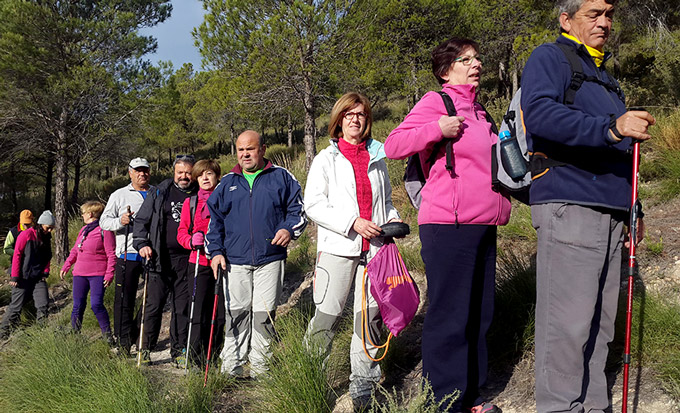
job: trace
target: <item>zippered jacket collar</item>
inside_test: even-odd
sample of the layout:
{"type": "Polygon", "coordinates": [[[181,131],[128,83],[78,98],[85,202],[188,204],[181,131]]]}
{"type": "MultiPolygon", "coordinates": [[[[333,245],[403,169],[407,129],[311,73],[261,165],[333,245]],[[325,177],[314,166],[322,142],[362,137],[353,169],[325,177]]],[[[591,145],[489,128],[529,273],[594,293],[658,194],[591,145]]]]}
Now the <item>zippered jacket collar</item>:
{"type": "MultiPolygon", "coordinates": [[[[234,173],[236,174],[243,175],[243,171],[240,165],[237,163],[230,171],[230,173],[234,173]]],[[[264,158],[265,163],[263,168],[262,170],[264,171],[272,167],[274,165],[266,158],[264,158]]]]}
{"type": "MultiPolygon", "coordinates": [[[[369,165],[382,159],[386,157],[383,144],[380,142],[369,137],[365,142],[366,148],[370,156],[369,165]]],[[[332,138],[330,142],[333,148],[334,155],[341,154],[338,145],[338,139],[332,138]]]]}

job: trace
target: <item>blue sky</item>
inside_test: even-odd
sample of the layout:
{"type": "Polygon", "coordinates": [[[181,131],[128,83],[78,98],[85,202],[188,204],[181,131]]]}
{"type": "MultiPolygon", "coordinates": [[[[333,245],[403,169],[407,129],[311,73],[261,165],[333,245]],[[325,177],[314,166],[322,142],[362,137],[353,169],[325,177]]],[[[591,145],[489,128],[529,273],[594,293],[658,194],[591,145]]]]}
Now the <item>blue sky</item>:
{"type": "Polygon", "coordinates": [[[191,31],[202,23],[204,11],[200,0],[172,0],[173,10],[170,18],[163,23],[151,28],[143,29],[139,34],[152,35],[157,39],[158,45],[156,53],[144,56],[155,64],[160,60],[167,61],[172,61],[175,70],[179,69],[186,61],[193,64],[195,70],[201,70],[201,55],[195,46],[191,31]]]}

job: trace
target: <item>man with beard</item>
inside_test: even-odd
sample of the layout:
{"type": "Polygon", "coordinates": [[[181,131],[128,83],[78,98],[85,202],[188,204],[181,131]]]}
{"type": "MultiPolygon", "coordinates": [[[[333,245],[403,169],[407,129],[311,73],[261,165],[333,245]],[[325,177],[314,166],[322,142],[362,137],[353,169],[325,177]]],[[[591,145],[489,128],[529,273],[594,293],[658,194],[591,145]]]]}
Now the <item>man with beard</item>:
{"type": "Polygon", "coordinates": [[[183,248],[177,241],[177,235],[182,206],[186,198],[196,191],[196,186],[192,179],[191,174],[195,160],[191,155],[178,155],[173,165],[174,177],[161,182],[154,191],[150,191],[134,221],[133,244],[143,258],[147,260],[149,267],[149,275],[144,323],[145,329],[141,337],[142,362],[150,364],[150,352],[156,346],[161,325],[163,307],[170,293],[172,311],[170,324],[171,358],[177,367],[182,366],[186,356],[184,347],[187,342],[189,292],[187,281],[188,260],[190,251],[183,248]]]}

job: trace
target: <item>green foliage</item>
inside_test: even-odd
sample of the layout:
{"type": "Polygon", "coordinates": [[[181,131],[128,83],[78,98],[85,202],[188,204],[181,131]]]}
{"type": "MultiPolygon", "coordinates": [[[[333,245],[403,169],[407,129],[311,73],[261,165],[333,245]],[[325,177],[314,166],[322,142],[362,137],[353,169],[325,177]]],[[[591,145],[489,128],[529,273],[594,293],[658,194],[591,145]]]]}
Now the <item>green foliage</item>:
{"type": "Polygon", "coordinates": [[[17,335],[9,348],[5,349],[0,357],[0,410],[18,412],[48,411],[53,412],[119,412],[124,411],[153,412],[152,390],[142,374],[134,365],[126,360],[111,356],[107,345],[102,340],[90,344],[84,336],[62,333],[36,327],[26,330],[24,334],[17,335]]]}
{"type": "Polygon", "coordinates": [[[308,321],[298,310],[293,310],[284,317],[277,319],[276,327],[279,340],[274,348],[268,374],[257,381],[250,392],[254,411],[275,413],[282,412],[297,412],[302,413],[331,411],[332,392],[326,377],[327,373],[324,361],[324,355],[307,349],[301,338],[308,321]]]}
{"type": "Polygon", "coordinates": [[[395,388],[391,392],[379,385],[377,388],[378,392],[385,398],[385,403],[380,403],[374,395],[373,404],[370,413],[436,413],[442,411],[447,411],[460,395],[458,390],[451,394],[445,396],[441,400],[437,401],[429,381],[423,379],[423,383],[419,386],[422,390],[406,395],[402,392],[397,392],[395,388]],[[408,401],[405,406],[405,401],[408,401]]]}

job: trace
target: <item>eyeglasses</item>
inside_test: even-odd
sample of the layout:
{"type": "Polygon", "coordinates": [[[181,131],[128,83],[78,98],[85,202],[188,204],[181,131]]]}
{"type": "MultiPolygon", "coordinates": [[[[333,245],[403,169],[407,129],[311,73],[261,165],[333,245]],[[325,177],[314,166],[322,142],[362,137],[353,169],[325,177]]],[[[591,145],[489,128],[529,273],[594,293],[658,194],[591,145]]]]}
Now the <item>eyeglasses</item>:
{"type": "Polygon", "coordinates": [[[359,120],[365,120],[367,116],[367,114],[363,112],[345,112],[343,115],[343,117],[347,120],[351,120],[356,116],[357,116],[359,120]]]}
{"type": "Polygon", "coordinates": [[[472,64],[473,60],[477,60],[481,65],[482,63],[482,56],[478,55],[476,56],[461,56],[453,60],[454,64],[455,62],[459,62],[461,63],[465,66],[469,66],[472,64]]]}

